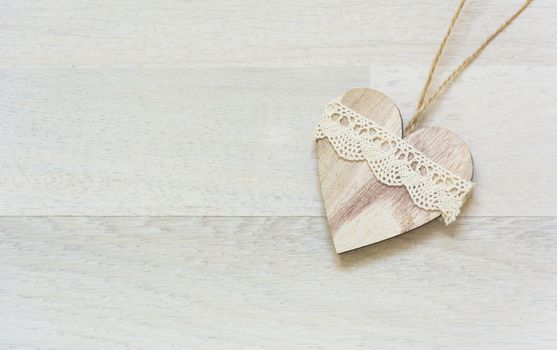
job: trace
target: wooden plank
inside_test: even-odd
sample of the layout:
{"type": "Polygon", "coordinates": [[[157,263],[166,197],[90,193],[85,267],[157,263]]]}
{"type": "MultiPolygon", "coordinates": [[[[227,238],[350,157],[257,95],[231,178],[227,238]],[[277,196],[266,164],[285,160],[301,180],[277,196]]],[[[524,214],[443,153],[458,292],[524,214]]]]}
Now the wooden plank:
{"type": "MultiPolygon", "coordinates": [[[[398,104],[406,120],[414,105],[423,77],[417,67],[406,65],[367,68],[219,69],[75,69],[66,68],[0,69],[0,144],[3,150],[0,169],[0,215],[323,215],[315,155],[314,129],[326,103],[349,88],[369,85],[387,94],[398,104]]],[[[472,66],[429,112],[426,125],[437,125],[456,131],[472,150],[476,168],[475,179],[477,186],[461,215],[555,215],[557,187],[553,186],[551,175],[557,172],[557,125],[553,106],[557,105],[553,78],[556,66],[480,66],[472,66]]]]}
{"type": "Polygon", "coordinates": [[[114,348],[200,349],[215,348],[320,349],[357,348],[421,348],[550,349],[556,346],[557,295],[557,218],[464,218],[449,227],[435,223],[389,240],[339,256],[334,251],[324,218],[309,217],[287,218],[266,217],[256,218],[114,218],[54,217],[8,218],[0,218],[0,348],[52,348],[63,349],[114,348]]]}
{"type": "Polygon", "coordinates": [[[368,73],[366,68],[318,69],[269,70],[259,69],[143,70],[99,69],[3,70],[0,89],[4,101],[0,105],[0,122],[5,123],[0,131],[0,143],[6,150],[0,171],[0,178],[5,185],[0,187],[0,213],[4,215],[102,214],[111,215],[214,215],[303,214],[309,210],[320,215],[320,203],[313,149],[315,125],[328,98],[351,86],[365,85],[368,73]],[[304,91],[303,96],[290,92],[294,85],[299,94],[304,91]]]}
{"type": "MultiPolygon", "coordinates": [[[[224,1],[220,0],[197,1],[164,0],[155,2],[130,0],[112,1],[73,1],[54,0],[45,5],[40,1],[0,1],[0,46],[0,66],[50,65],[93,66],[134,66],[230,67],[337,66],[363,66],[388,63],[403,64],[417,61],[425,72],[457,5],[457,0],[443,2],[428,0],[410,2],[405,0],[326,0],[288,0],[270,3],[247,0],[224,1]]],[[[557,2],[550,0],[537,0],[483,55],[484,64],[553,64],[557,55],[557,46],[553,44],[556,34],[557,2]]],[[[522,0],[499,1],[488,0],[471,2],[467,5],[447,50],[448,57],[464,57],[519,6],[522,0]]]]}

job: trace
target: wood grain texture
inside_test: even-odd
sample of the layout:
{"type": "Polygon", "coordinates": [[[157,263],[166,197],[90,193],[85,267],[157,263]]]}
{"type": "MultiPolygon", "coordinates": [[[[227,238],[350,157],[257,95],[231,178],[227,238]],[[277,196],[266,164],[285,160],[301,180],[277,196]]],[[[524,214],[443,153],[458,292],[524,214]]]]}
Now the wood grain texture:
{"type": "MultiPolygon", "coordinates": [[[[0,69],[0,145],[3,150],[0,172],[0,214],[5,215],[300,215],[320,216],[324,214],[319,189],[315,153],[314,131],[325,104],[340,93],[356,86],[372,86],[392,98],[406,118],[414,108],[425,73],[423,67],[402,65],[365,68],[233,69],[150,69],[58,68],[0,69]]],[[[555,215],[557,187],[553,185],[551,175],[557,172],[557,116],[553,106],[557,105],[553,79],[557,66],[481,66],[481,60],[466,72],[429,112],[425,126],[441,126],[454,131],[468,144],[474,156],[477,186],[462,215],[555,215]]]]}
{"type": "MultiPolygon", "coordinates": [[[[380,89],[397,103],[405,120],[412,113],[430,62],[457,2],[386,0],[316,0],[268,2],[211,0],[31,1],[0,1],[0,215],[190,215],[223,217],[111,217],[0,217],[0,349],[357,349],[470,349],[554,349],[557,299],[555,292],[556,219],[552,217],[513,218],[463,217],[448,229],[438,222],[339,258],[334,252],[323,213],[316,172],[313,132],[323,107],[331,97],[358,85],[380,89]],[[250,217],[263,215],[296,217],[250,217]]],[[[428,113],[426,124],[453,129],[468,143],[475,157],[477,186],[462,215],[555,216],[557,205],[553,176],[557,171],[557,97],[554,79],[557,69],[557,3],[549,0],[539,0],[469,68],[428,113]]],[[[520,1],[469,1],[439,69],[441,78],[517,7],[520,1]]]]}
{"type": "MultiPolygon", "coordinates": [[[[327,139],[317,140],[317,158],[322,196],[336,252],[341,253],[384,240],[418,227],[438,217],[440,213],[436,211],[429,211],[416,206],[404,187],[394,187],[385,185],[375,177],[366,161],[355,162],[341,159],[327,139]]],[[[473,172],[473,163],[469,148],[458,135],[446,129],[435,127],[420,128],[403,139],[437,164],[466,180],[471,180],[473,172]]],[[[357,88],[345,92],[337,100],[354,111],[366,117],[396,135],[403,135],[403,127],[400,114],[394,102],[380,92],[366,88],[357,88]]]]}
{"type": "Polygon", "coordinates": [[[557,218],[462,218],[449,228],[437,222],[378,244],[338,256],[334,253],[324,218],[0,218],[0,349],[176,349],[309,349],[409,349],[470,349],[553,349],[557,343],[555,328],[557,321],[557,218]]]}
{"type": "MultiPolygon", "coordinates": [[[[38,65],[142,67],[286,67],[327,67],[358,66],[418,63],[425,74],[437,46],[457,5],[457,1],[355,0],[316,0],[268,2],[211,0],[205,1],[162,0],[155,2],[143,0],[98,1],[88,0],[76,2],[56,0],[45,6],[43,1],[16,1],[2,0],[0,4],[0,42],[4,50],[0,50],[0,66],[21,66],[38,65]]],[[[557,4],[552,0],[537,0],[535,4],[493,44],[482,58],[483,64],[497,65],[546,64],[557,56],[557,48],[555,44],[557,4]]],[[[466,7],[446,53],[448,58],[462,58],[475,49],[488,33],[492,31],[516,9],[522,0],[471,0],[466,7]]]]}

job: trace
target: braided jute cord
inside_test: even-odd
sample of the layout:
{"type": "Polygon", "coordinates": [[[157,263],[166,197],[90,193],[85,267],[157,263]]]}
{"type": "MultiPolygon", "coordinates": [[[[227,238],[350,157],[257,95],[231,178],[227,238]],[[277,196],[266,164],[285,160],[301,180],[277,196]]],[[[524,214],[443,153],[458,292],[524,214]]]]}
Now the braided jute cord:
{"type": "Polygon", "coordinates": [[[512,15],[483,41],[479,47],[459,65],[454,70],[439,86],[430,97],[426,98],[432,79],[449,37],[460,15],[466,0],[461,0],[457,10],[453,16],[447,31],[436,53],[431,65],[428,76],[424,86],[415,112],[405,129],[406,134],[411,133],[416,125],[423,117],[423,112],[458,75],[475,60],[486,47],[490,44],[493,39],[510,25],[534,0],[525,0],[516,12],[512,15]]]}

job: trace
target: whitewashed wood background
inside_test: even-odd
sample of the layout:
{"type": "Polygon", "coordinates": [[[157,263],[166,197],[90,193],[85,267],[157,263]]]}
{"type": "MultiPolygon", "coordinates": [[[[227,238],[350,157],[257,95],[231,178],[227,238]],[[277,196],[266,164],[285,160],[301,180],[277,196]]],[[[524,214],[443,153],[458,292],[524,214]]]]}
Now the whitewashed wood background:
{"type": "MultiPolygon", "coordinates": [[[[348,88],[367,86],[383,91],[398,104],[406,120],[413,110],[430,61],[458,1],[357,0],[209,1],[63,1],[0,1],[0,324],[0,349],[470,349],[557,349],[557,186],[553,185],[557,166],[557,2],[538,0],[462,75],[429,112],[427,124],[444,126],[458,132],[473,150],[477,188],[457,223],[448,227],[435,223],[382,243],[339,256],[333,252],[319,194],[312,133],[324,104],[348,88]]],[[[520,1],[470,0],[441,64],[442,76],[469,53],[519,5],[520,1]]]]}

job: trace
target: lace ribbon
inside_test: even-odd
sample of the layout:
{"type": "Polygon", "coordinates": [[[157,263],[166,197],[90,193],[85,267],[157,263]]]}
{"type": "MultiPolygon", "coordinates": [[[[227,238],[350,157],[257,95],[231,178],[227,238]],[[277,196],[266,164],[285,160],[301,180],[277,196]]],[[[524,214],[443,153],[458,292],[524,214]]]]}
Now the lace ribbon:
{"type": "Polygon", "coordinates": [[[390,186],[404,186],[417,206],[424,209],[439,211],[447,225],[454,221],[473,186],[472,182],[463,179],[438,165],[408,143],[370,120],[337,101],[333,101],[328,105],[316,131],[316,139],[327,138],[339,156],[344,159],[352,161],[367,161],[375,177],[384,184],[390,186]]]}

